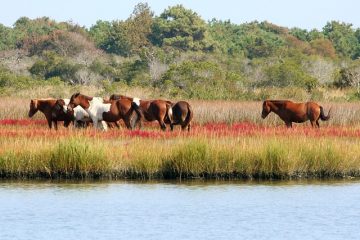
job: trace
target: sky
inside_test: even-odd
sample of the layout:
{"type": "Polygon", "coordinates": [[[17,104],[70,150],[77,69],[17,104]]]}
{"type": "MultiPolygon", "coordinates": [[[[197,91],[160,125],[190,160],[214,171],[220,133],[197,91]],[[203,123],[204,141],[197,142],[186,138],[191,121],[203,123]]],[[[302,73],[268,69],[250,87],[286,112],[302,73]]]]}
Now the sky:
{"type": "Polygon", "coordinates": [[[328,21],[335,20],[352,24],[356,28],[360,28],[360,15],[358,12],[360,8],[360,0],[245,0],[150,0],[146,1],[136,0],[33,0],[10,0],[12,1],[2,1],[0,11],[0,22],[6,26],[12,26],[17,19],[23,16],[34,18],[46,16],[57,21],[71,21],[82,26],[91,27],[98,20],[124,20],[129,17],[133,10],[135,5],[140,2],[147,2],[156,15],[160,14],[169,6],[180,4],[195,11],[205,20],[211,20],[213,17],[221,20],[229,20],[233,23],[239,24],[256,20],[259,21],[268,21],[281,26],[288,27],[298,27],[310,30],[315,28],[321,30],[328,21]]]}

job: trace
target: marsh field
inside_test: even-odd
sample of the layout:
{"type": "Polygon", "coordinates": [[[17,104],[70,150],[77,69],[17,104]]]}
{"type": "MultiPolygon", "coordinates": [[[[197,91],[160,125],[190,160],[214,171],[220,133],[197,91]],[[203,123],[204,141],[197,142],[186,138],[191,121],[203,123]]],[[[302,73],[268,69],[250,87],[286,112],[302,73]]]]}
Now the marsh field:
{"type": "Polygon", "coordinates": [[[173,132],[160,130],[157,123],[146,123],[141,130],[111,129],[106,132],[97,131],[90,127],[86,129],[65,128],[61,126],[58,131],[48,129],[43,114],[39,111],[31,120],[27,116],[30,99],[17,97],[1,97],[0,102],[0,172],[1,178],[53,178],[148,179],[187,179],[191,178],[216,179],[286,179],[309,178],[348,178],[360,176],[360,106],[356,103],[321,103],[326,113],[331,106],[331,119],[326,122],[320,122],[321,129],[312,129],[309,122],[295,125],[292,129],[287,129],[281,121],[272,113],[264,121],[260,116],[262,102],[215,101],[190,101],[194,110],[194,123],[191,132],[182,132],[177,126],[173,132]]]}

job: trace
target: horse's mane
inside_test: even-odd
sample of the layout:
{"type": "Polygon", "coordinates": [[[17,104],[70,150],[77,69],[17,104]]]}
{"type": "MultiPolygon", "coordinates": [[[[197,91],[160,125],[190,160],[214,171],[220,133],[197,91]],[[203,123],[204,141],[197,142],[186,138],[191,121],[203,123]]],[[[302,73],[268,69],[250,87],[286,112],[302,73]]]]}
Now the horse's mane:
{"type": "Polygon", "coordinates": [[[277,106],[282,106],[287,102],[289,102],[289,100],[267,100],[265,101],[270,102],[277,106]]]}

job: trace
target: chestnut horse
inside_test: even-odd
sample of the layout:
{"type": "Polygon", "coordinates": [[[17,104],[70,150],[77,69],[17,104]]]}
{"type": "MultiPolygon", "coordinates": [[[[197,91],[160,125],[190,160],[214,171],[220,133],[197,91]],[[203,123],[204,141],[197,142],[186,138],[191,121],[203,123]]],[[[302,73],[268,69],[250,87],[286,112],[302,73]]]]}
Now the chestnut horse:
{"type": "Polygon", "coordinates": [[[38,111],[42,112],[45,116],[48,123],[49,128],[51,129],[53,123],[56,131],[58,129],[57,122],[60,121],[64,121],[64,126],[67,127],[74,119],[73,115],[69,113],[67,113],[67,109],[64,107],[65,103],[63,99],[53,99],[47,98],[49,99],[31,99],[30,105],[30,109],[28,115],[30,118],[38,111]]]}
{"type": "Polygon", "coordinates": [[[262,111],[262,118],[265,119],[270,112],[273,112],[279,116],[285,123],[288,128],[292,128],[292,122],[301,123],[310,120],[312,127],[320,127],[319,123],[319,119],[326,121],[330,119],[330,114],[331,108],[326,117],[324,113],[323,107],[314,102],[296,103],[286,100],[267,100],[263,102],[262,111]]]}
{"type": "Polygon", "coordinates": [[[180,101],[178,102],[172,106],[172,108],[173,118],[171,122],[167,117],[166,119],[166,123],[170,124],[171,131],[172,129],[173,131],[174,125],[181,125],[181,129],[185,131],[186,127],[189,132],[191,128],[191,123],[193,116],[193,111],[190,104],[188,102],[184,101],[180,101]]]}
{"type": "MultiPolygon", "coordinates": [[[[169,101],[161,100],[141,100],[137,98],[133,98],[122,95],[121,95],[114,94],[110,96],[110,100],[125,99],[127,99],[131,101],[139,101],[139,105],[144,117],[146,121],[158,121],[159,124],[162,130],[166,130],[165,118],[169,118],[172,122],[172,110],[171,105],[173,104],[169,101]]],[[[141,120],[140,122],[140,129],[141,127],[141,120]]]]}
{"type": "MultiPolygon", "coordinates": [[[[137,119],[142,117],[142,115],[137,104],[127,99],[122,99],[114,101],[105,101],[101,98],[97,97],[91,97],[83,95],[79,93],[76,93],[71,96],[68,108],[71,111],[75,107],[79,105],[88,113],[94,124],[94,128],[98,128],[99,121],[116,122],[123,119],[127,128],[133,129],[133,124],[131,124],[131,120],[134,110],[136,113],[137,119]]],[[[102,123],[103,130],[106,130],[107,128],[106,124],[102,123]]]]}

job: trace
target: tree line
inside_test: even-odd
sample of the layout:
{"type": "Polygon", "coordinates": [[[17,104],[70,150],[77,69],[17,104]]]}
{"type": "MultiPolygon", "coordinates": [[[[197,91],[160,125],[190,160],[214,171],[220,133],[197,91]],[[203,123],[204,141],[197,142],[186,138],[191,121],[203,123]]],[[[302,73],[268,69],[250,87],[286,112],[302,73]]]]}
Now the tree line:
{"type": "Polygon", "coordinates": [[[149,5],[145,3],[140,3],[135,6],[131,15],[125,20],[104,21],[100,20],[89,28],[83,27],[71,22],[57,22],[46,17],[35,19],[20,17],[11,28],[0,24],[0,88],[18,88],[32,84],[60,82],[68,84],[99,84],[111,90],[111,86],[118,84],[156,89],[168,96],[207,99],[236,99],[243,95],[251,97],[255,89],[268,88],[298,88],[310,93],[319,88],[352,88],[360,97],[360,29],[355,29],[352,24],[335,21],[328,21],[321,31],[316,29],[310,30],[278,26],[267,21],[236,24],[228,20],[217,20],[205,21],[195,12],[180,5],[167,7],[159,16],[155,16],[149,5]]]}

